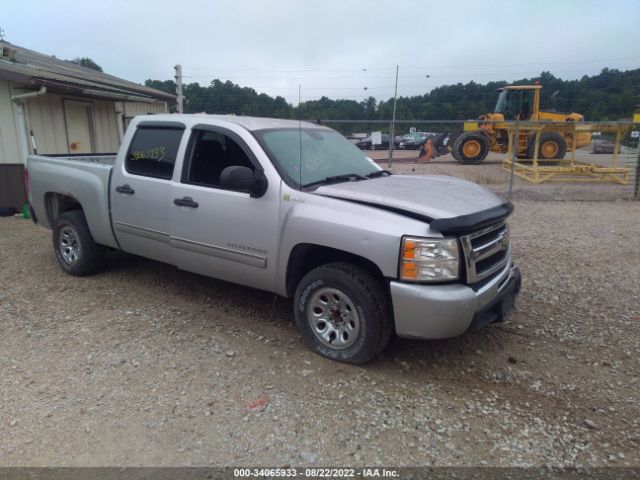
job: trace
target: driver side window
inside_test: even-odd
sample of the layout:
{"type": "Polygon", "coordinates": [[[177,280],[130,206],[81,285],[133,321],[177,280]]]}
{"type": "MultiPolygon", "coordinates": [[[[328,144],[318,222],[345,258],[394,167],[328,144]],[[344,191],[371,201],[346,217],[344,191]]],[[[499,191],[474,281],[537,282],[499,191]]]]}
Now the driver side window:
{"type": "Polygon", "coordinates": [[[195,137],[190,159],[186,166],[186,170],[183,174],[182,183],[220,188],[220,175],[225,168],[231,166],[246,166],[255,172],[255,167],[245,152],[235,140],[229,136],[218,132],[206,131],[197,131],[193,133],[195,137]]]}

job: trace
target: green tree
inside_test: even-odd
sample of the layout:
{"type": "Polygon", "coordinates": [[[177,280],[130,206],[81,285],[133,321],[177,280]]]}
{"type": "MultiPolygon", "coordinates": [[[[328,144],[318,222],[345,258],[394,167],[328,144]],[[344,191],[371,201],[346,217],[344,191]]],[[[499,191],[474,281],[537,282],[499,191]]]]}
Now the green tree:
{"type": "MultiPolygon", "coordinates": [[[[184,85],[185,111],[228,114],[266,116],[282,118],[301,118],[307,120],[353,120],[353,123],[329,123],[343,133],[364,132],[379,129],[387,132],[387,124],[374,124],[371,120],[388,121],[392,118],[393,99],[378,102],[373,96],[361,101],[323,97],[318,100],[304,102],[295,108],[283,98],[260,94],[251,88],[216,79],[206,86],[193,83],[184,85]]],[[[599,75],[585,76],[578,80],[564,81],[546,70],[536,77],[517,80],[511,84],[531,84],[536,81],[542,83],[541,108],[580,113],[588,120],[614,120],[630,117],[636,104],[640,104],[640,69],[624,71],[604,68],[599,75]],[[557,96],[551,98],[557,90],[557,96]]],[[[497,81],[481,84],[472,81],[464,84],[443,85],[423,94],[407,97],[398,97],[395,117],[400,120],[455,120],[476,118],[481,114],[492,111],[495,106],[497,89],[508,84],[504,81],[497,81]]],[[[172,80],[146,80],[146,85],[175,95],[176,85],[172,80]]],[[[407,131],[409,124],[399,124],[396,130],[399,134],[407,131]]],[[[449,128],[445,124],[432,128],[449,128]]]]}
{"type": "Polygon", "coordinates": [[[90,58],[86,57],[79,57],[69,61],[71,62],[93,70],[95,70],[99,72],[103,72],[103,69],[95,62],[90,58]]]}

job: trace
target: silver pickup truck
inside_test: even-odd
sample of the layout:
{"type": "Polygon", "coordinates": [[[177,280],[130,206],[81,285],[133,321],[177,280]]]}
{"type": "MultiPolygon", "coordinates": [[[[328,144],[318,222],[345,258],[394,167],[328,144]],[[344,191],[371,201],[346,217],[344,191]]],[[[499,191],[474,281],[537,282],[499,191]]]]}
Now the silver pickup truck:
{"type": "Polygon", "coordinates": [[[29,156],[26,173],[32,219],[53,231],[53,246],[58,262],[67,273],[80,276],[94,273],[103,267],[108,249],[120,250],[171,264],[181,269],[294,298],[294,314],[304,340],[317,353],[343,362],[366,363],[383,350],[393,333],[402,337],[438,339],[459,335],[469,329],[505,319],[520,288],[520,272],[512,263],[507,219],[513,207],[477,184],[446,176],[393,175],[379,167],[336,131],[314,123],[250,117],[203,115],[156,115],[136,117],[130,124],[117,155],[65,156],[29,156]]]}

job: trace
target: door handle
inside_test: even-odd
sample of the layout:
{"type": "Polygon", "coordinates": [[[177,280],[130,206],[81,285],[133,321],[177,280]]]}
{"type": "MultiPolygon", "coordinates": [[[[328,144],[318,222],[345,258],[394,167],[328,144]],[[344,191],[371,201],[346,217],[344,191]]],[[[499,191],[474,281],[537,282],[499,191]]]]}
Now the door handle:
{"type": "Polygon", "coordinates": [[[198,203],[194,201],[191,197],[185,197],[181,198],[177,198],[173,200],[175,205],[187,207],[192,208],[196,208],[200,205],[198,203]]]}
{"type": "Polygon", "coordinates": [[[118,186],[115,188],[116,192],[129,195],[133,195],[135,192],[135,190],[131,188],[128,184],[124,184],[126,185],[118,186]]]}

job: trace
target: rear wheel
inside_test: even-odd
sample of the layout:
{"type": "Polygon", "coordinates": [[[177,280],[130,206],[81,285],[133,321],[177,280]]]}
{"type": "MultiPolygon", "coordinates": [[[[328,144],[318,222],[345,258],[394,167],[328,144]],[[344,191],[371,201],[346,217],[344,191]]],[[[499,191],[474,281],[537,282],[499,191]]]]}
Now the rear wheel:
{"type": "Polygon", "coordinates": [[[459,163],[468,164],[477,164],[482,162],[488,154],[490,148],[489,141],[486,135],[480,132],[466,132],[459,136],[454,143],[452,151],[454,157],[459,163]]]}
{"type": "MultiPolygon", "coordinates": [[[[540,135],[538,159],[543,161],[546,160],[561,159],[565,156],[567,149],[567,144],[565,138],[560,134],[556,132],[545,132],[540,135]]],[[[529,159],[533,159],[535,151],[535,136],[533,136],[529,143],[527,152],[527,156],[529,159]]]]}
{"type": "Polygon", "coordinates": [[[308,273],[300,282],[296,290],[294,301],[294,314],[302,335],[308,345],[316,352],[331,359],[348,363],[361,364],[368,362],[386,347],[392,332],[390,305],[387,293],[379,280],[365,270],[354,265],[343,263],[331,263],[319,267],[308,273]]]}
{"type": "Polygon", "coordinates": [[[83,212],[78,210],[64,212],[56,219],[53,229],[53,245],[56,258],[65,272],[75,276],[85,276],[96,272],[104,266],[106,259],[106,248],[93,240],[83,212]]]}

